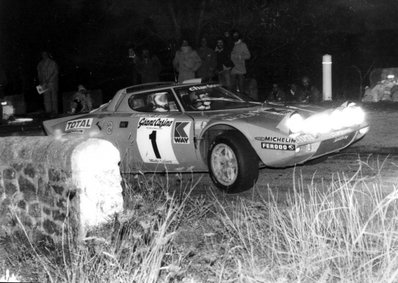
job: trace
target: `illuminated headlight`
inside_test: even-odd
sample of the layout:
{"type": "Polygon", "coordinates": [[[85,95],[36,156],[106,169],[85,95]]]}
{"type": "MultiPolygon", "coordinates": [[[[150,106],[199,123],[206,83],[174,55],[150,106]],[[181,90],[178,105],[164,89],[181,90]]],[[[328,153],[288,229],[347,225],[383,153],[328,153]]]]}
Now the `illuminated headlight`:
{"type": "Polygon", "coordinates": [[[7,103],[8,102],[4,101],[2,102],[1,103],[2,107],[3,106],[7,105],[7,103]]]}
{"type": "Polygon", "coordinates": [[[305,133],[309,133],[315,135],[322,133],[325,133],[330,132],[331,128],[329,115],[325,114],[318,114],[320,115],[315,115],[310,117],[305,120],[304,131],[305,133]]]}
{"type": "Polygon", "coordinates": [[[304,119],[300,114],[296,113],[295,113],[287,120],[286,124],[289,130],[293,133],[297,133],[303,130],[304,124],[304,119]]]}
{"type": "Polygon", "coordinates": [[[351,107],[351,114],[352,122],[355,124],[360,124],[364,122],[365,120],[365,113],[362,108],[355,106],[353,107],[351,107]]]}
{"type": "Polygon", "coordinates": [[[336,109],[332,112],[330,116],[331,124],[332,129],[336,130],[355,125],[359,125],[365,121],[365,113],[360,107],[356,106],[349,106],[342,109],[336,109]]]}

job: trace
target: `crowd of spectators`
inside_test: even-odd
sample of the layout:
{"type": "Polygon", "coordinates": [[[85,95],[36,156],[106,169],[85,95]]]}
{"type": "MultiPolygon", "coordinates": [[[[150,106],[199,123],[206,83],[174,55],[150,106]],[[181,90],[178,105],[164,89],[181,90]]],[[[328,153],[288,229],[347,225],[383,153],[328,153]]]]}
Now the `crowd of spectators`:
{"type": "MultiPolygon", "coordinates": [[[[259,100],[257,93],[257,83],[255,79],[247,80],[247,62],[252,56],[248,46],[243,39],[239,31],[235,30],[231,32],[227,31],[216,39],[214,47],[206,36],[201,37],[199,48],[194,48],[188,38],[182,37],[179,46],[173,53],[171,63],[174,73],[175,82],[180,82],[201,77],[202,82],[217,82],[229,89],[246,94],[255,100],[259,100]]],[[[49,51],[41,51],[41,59],[37,65],[37,92],[42,96],[44,112],[53,115],[58,115],[58,91],[59,71],[57,63],[49,51]]],[[[134,48],[129,49],[129,60],[133,75],[131,79],[131,84],[156,82],[161,80],[160,75],[165,66],[154,52],[150,52],[155,48],[147,46],[142,48],[136,55],[134,48]]],[[[284,102],[293,101],[315,103],[321,101],[321,95],[318,89],[313,85],[308,77],[303,77],[301,83],[289,85],[288,89],[282,89],[278,82],[273,83],[271,92],[266,95],[266,100],[284,102]]],[[[88,112],[93,108],[89,90],[85,86],[85,82],[79,81],[77,85],[77,90],[71,99],[68,113],[88,112]]],[[[4,97],[4,88],[7,83],[7,77],[0,63],[0,99],[4,97]]]]}

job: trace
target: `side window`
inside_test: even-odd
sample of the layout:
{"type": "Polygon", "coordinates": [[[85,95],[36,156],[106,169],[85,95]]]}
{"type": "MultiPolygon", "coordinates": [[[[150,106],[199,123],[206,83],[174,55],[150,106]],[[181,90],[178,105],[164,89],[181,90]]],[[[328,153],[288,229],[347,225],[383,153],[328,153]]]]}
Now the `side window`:
{"type": "Polygon", "coordinates": [[[174,95],[170,91],[166,91],[162,90],[163,91],[159,91],[147,93],[141,93],[133,95],[128,99],[128,104],[131,109],[136,111],[143,112],[172,112],[179,111],[174,95]]]}

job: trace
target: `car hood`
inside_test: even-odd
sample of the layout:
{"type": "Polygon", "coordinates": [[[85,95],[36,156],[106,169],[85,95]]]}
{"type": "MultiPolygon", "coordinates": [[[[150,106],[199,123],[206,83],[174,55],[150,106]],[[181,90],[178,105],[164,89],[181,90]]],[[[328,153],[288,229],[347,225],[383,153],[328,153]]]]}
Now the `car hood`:
{"type": "Polygon", "coordinates": [[[208,117],[212,122],[217,123],[221,122],[234,124],[241,122],[255,124],[260,124],[264,125],[264,123],[275,127],[286,117],[294,113],[299,113],[305,118],[320,112],[325,111],[325,108],[320,107],[315,105],[301,104],[288,105],[273,103],[268,103],[249,108],[240,109],[236,109],[229,111],[219,111],[212,113],[206,112],[208,117]]]}
{"type": "Polygon", "coordinates": [[[325,131],[331,132],[345,128],[356,128],[366,126],[366,122],[357,123],[353,122],[350,126],[343,123],[336,127],[334,120],[336,117],[334,114],[338,114],[339,122],[343,117],[338,113],[353,105],[348,102],[334,108],[325,108],[320,106],[308,104],[295,104],[287,105],[275,103],[260,104],[254,107],[230,111],[224,111],[216,113],[207,113],[208,122],[203,132],[210,127],[219,124],[225,124],[238,129],[243,132],[250,131],[253,135],[253,131],[261,130],[265,128],[272,131],[276,134],[287,135],[291,134],[288,124],[290,117],[297,112],[306,122],[306,130],[299,134],[310,134],[316,135],[325,131]],[[340,110],[335,113],[334,110],[340,110]]]}

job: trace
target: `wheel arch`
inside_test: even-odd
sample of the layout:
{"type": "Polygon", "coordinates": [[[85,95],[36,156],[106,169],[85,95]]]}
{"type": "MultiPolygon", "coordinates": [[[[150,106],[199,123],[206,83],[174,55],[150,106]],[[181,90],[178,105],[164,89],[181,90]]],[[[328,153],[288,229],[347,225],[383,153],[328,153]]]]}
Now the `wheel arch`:
{"type": "Polygon", "coordinates": [[[208,157],[208,152],[210,148],[211,145],[216,138],[217,137],[228,132],[240,135],[242,137],[246,140],[248,144],[256,154],[258,156],[256,152],[250,143],[247,137],[242,131],[235,127],[231,125],[222,123],[224,124],[217,124],[209,126],[208,128],[204,130],[199,140],[199,148],[201,156],[204,161],[206,161],[208,157]]]}

